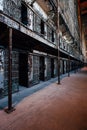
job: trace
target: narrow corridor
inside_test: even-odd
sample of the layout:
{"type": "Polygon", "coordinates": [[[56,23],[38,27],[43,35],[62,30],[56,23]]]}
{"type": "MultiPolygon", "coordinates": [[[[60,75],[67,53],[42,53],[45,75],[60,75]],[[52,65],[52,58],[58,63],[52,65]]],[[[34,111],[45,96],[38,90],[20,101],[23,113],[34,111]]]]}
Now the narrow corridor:
{"type": "Polygon", "coordinates": [[[2,110],[0,110],[0,130],[87,130],[87,68],[85,67],[77,73],[76,74],[72,74],[70,77],[66,77],[61,80],[61,84],[59,85],[55,82],[48,86],[25,98],[18,104],[17,103],[16,110],[12,113],[8,114],[6,113],[2,110]]]}

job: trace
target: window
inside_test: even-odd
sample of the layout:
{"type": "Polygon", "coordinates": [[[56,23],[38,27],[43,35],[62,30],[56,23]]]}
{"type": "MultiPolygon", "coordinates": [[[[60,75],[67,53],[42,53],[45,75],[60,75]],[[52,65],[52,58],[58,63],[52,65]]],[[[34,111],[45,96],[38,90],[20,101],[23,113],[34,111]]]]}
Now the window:
{"type": "Polygon", "coordinates": [[[52,29],[52,42],[54,42],[54,31],[52,29]]]}
{"type": "Polygon", "coordinates": [[[27,13],[27,7],[23,4],[22,3],[21,10],[21,22],[26,25],[28,24],[27,13]]]}
{"type": "Polygon", "coordinates": [[[41,34],[44,34],[44,21],[41,20],[41,34]]]}

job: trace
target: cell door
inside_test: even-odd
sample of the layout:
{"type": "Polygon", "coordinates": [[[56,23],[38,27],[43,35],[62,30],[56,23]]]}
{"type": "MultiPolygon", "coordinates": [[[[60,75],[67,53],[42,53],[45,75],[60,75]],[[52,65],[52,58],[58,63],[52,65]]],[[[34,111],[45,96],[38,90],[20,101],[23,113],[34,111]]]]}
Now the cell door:
{"type": "Polygon", "coordinates": [[[54,75],[54,59],[51,59],[51,76],[53,79],[54,75]]]}
{"type": "Polygon", "coordinates": [[[42,55],[40,58],[40,64],[39,69],[40,75],[39,76],[40,80],[44,81],[45,79],[45,72],[44,74],[45,69],[45,65],[44,61],[45,63],[44,58],[42,55]]]}
{"type": "Polygon", "coordinates": [[[47,59],[47,80],[51,79],[51,58],[49,56],[47,59]]]}
{"type": "Polygon", "coordinates": [[[24,53],[20,53],[19,56],[19,85],[23,86],[28,87],[28,55],[24,53]]]}
{"type": "Polygon", "coordinates": [[[64,63],[64,59],[63,61],[63,74],[65,74],[65,69],[64,66],[65,68],[64,63]]]}
{"type": "Polygon", "coordinates": [[[33,57],[33,84],[35,84],[39,83],[39,56],[35,55],[33,57]]]}

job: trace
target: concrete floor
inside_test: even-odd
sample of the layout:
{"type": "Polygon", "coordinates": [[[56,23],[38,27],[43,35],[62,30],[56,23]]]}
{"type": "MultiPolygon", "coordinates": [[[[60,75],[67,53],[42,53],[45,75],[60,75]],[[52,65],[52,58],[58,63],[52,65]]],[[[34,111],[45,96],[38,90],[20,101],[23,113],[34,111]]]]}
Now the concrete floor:
{"type": "Polygon", "coordinates": [[[65,78],[61,80],[61,85],[57,85],[57,82],[53,83],[47,87],[46,87],[41,90],[40,90],[25,98],[16,105],[16,110],[13,112],[9,114],[6,113],[2,110],[0,110],[0,130],[87,130],[87,68],[85,67],[79,72],[75,74],[73,74],[69,77],[65,77],[65,78]]]}

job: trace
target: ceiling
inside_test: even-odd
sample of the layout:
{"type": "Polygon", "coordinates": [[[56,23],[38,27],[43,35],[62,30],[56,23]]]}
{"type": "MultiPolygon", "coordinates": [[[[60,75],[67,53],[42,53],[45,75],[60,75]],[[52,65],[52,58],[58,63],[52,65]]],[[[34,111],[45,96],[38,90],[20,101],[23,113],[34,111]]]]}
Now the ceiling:
{"type": "Polygon", "coordinates": [[[87,0],[79,0],[79,2],[81,13],[82,24],[82,28],[84,35],[86,45],[87,43],[87,0]]]}

